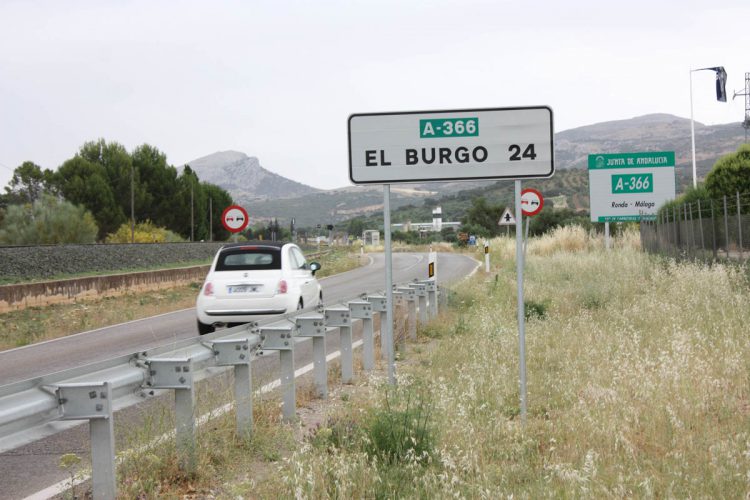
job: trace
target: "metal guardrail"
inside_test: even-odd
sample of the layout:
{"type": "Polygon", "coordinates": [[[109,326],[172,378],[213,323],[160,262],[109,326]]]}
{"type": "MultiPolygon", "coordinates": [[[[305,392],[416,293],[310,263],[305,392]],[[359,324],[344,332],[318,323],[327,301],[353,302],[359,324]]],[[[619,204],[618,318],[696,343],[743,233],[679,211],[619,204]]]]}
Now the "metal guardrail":
{"type": "MultiPolygon", "coordinates": [[[[281,370],[282,413],[285,420],[295,418],[296,393],[294,377],[294,349],[296,343],[307,337],[313,339],[314,379],[318,396],[327,398],[326,332],[338,328],[341,341],[341,373],[344,384],[354,378],[352,326],[355,321],[363,322],[363,368],[370,371],[374,366],[373,313],[386,314],[386,298],[378,294],[363,294],[359,299],[314,310],[303,310],[263,324],[251,323],[156,348],[23,381],[0,387],[0,451],[14,448],[39,438],[39,434],[30,437],[31,430],[42,431],[42,435],[50,435],[64,429],[59,423],[69,420],[89,420],[91,438],[93,495],[96,500],[116,497],[116,484],[113,415],[115,410],[129,406],[165,390],[173,390],[175,395],[176,440],[182,468],[194,470],[195,383],[218,373],[206,369],[214,367],[234,370],[234,391],[237,434],[251,434],[253,421],[251,365],[253,359],[259,351],[279,351],[281,370]]],[[[420,323],[437,314],[438,288],[434,281],[426,280],[398,287],[397,300],[408,308],[410,336],[415,338],[417,306],[420,311],[420,323]]],[[[381,337],[381,348],[388,348],[392,343],[381,337]]]]}

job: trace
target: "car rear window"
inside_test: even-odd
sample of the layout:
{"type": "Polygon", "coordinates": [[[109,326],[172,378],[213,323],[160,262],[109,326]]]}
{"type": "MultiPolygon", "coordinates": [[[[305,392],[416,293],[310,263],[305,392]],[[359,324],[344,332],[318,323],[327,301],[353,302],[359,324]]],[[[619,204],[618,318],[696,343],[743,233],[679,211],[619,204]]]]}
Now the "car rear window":
{"type": "Polygon", "coordinates": [[[281,262],[280,249],[276,248],[260,247],[239,247],[222,251],[217,262],[216,271],[268,270],[281,269],[281,262]]]}

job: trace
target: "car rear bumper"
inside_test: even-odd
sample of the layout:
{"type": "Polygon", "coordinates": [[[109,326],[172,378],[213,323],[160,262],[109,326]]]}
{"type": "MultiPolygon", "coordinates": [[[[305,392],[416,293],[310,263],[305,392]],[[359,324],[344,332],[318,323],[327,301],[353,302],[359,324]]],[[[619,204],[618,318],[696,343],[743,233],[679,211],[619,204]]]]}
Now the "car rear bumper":
{"type": "Polygon", "coordinates": [[[277,296],[269,298],[241,299],[218,299],[202,296],[197,301],[196,308],[198,320],[203,324],[226,323],[241,323],[257,320],[259,316],[270,316],[283,314],[296,309],[298,299],[291,295],[277,296]]]}
{"type": "Polygon", "coordinates": [[[204,311],[207,316],[236,316],[259,315],[263,315],[284,314],[287,309],[250,309],[234,310],[212,309],[204,311]]]}

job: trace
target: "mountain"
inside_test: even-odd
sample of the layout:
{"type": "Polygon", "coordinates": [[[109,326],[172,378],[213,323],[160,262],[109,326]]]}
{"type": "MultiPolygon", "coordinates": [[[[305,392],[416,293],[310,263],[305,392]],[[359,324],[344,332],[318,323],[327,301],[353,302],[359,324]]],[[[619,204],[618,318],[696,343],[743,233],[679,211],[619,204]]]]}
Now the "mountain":
{"type": "MultiPolygon", "coordinates": [[[[676,158],[676,171],[679,177],[692,179],[692,165],[690,120],[667,114],[651,114],[629,119],[604,122],[555,133],[555,160],[557,169],[574,168],[587,168],[587,154],[650,151],[674,151],[676,158]]],[[[734,123],[708,126],[695,121],[696,167],[698,178],[704,178],[719,157],[735,151],[744,140],[744,131],[739,123],[734,123]]]]}
{"type": "MultiPolygon", "coordinates": [[[[383,205],[382,187],[378,185],[353,186],[332,190],[319,190],[284,178],[261,167],[257,159],[238,152],[228,151],[206,156],[188,164],[198,172],[199,178],[227,189],[236,201],[247,209],[253,222],[276,219],[287,224],[294,216],[298,227],[310,227],[319,224],[337,223],[358,216],[382,213],[383,205]]],[[[587,160],[588,154],[649,151],[675,151],[678,194],[692,181],[690,120],[667,114],[650,114],[629,119],[604,122],[555,133],[555,176],[547,180],[531,181],[523,184],[541,189],[558,206],[566,206],[576,210],[588,210],[588,185],[587,160]]],[[[391,206],[395,223],[402,215],[413,211],[430,213],[421,207],[442,204],[445,220],[459,220],[466,203],[458,203],[455,194],[504,198],[510,191],[508,181],[485,181],[399,184],[391,185],[391,206]]],[[[744,140],[744,131],[739,123],[708,126],[695,122],[697,172],[700,180],[705,176],[719,157],[735,151],[744,140]]]]}
{"type": "Polygon", "coordinates": [[[274,173],[262,167],[257,157],[249,157],[245,153],[234,151],[223,151],[199,158],[187,164],[196,172],[200,180],[220,186],[229,192],[237,203],[245,204],[254,200],[293,198],[321,191],[314,188],[289,179],[274,173]]]}

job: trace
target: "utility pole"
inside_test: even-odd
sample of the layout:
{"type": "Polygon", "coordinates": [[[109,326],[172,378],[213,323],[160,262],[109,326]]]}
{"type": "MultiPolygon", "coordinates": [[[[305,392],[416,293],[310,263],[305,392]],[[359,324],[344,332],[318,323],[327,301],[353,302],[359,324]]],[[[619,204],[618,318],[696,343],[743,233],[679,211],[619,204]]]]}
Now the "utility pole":
{"type": "Polygon", "coordinates": [[[213,198],[209,197],[209,229],[210,227],[209,241],[213,241],[212,220],[212,199],[213,198]]]}
{"type": "Polygon", "coordinates": [[[191,182],[191,236],[190,241],[193,242],[194,240],[194,185],[192,181],[191,182]]]}
{"type": "Polygon", "coordinates": [[[745,72],[745,86],[744,93],[740,93],[736,92],[734,94],[733,99],[739,96],[745,96],[745,113],[744,120],[742,124],[745,131],[745,142],[748,143],[748,129],[750,129],[750,73],[745,72]]]}
{"type": "Polygon", "coordinates": [[[134,185],[134,167],[131,162],[131,208],[131,243],[134,243],[134,185]]]}

